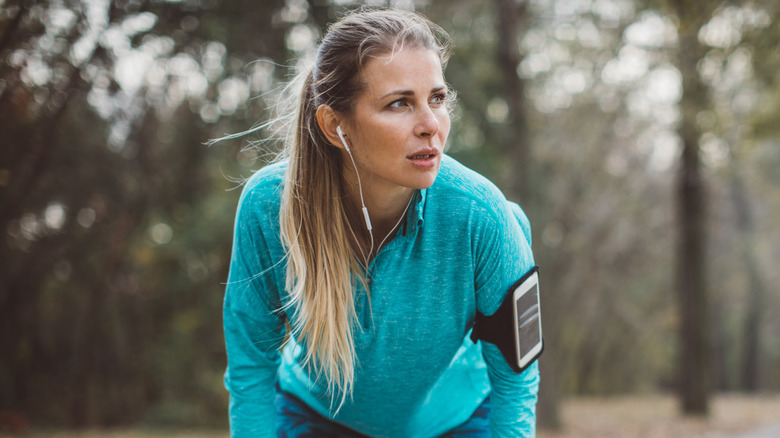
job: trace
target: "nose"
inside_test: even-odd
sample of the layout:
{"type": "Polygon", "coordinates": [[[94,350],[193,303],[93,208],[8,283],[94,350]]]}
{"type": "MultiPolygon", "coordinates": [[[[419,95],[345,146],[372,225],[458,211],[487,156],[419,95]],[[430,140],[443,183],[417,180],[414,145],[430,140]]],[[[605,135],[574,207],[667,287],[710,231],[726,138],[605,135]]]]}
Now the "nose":
{"type": "Polygon", "coordinates": [[[440,122],[437,117],[432,108],[425,106],[424,109],[420,111],[415,129],[415,134],[421,137],[430,137],[434,136],[439,132],[440,126],[440,122]]]}

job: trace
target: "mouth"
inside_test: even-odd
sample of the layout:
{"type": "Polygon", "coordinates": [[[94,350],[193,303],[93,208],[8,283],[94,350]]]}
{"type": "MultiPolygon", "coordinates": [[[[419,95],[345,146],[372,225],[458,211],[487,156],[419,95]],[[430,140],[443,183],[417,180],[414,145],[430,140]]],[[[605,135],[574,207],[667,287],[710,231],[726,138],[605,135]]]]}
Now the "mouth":
{"type": "Polygon", "coordinates": [[[428,149],[419,151],[406,157],[413,164],[419,168],[426,169],[432,169],[436,167],[438,161],[437,157],[441,154],[437,150],[433,149],[428,149]]]}
{"type": "Polygon", "coordinates": [[[410,156],[407,158],[414,160],[424,160],[432,158],[436,156],[438,154],[431,153],[433,154],[419,154],[410,156]]]}
{"type": "Polygon", "coordinates": [[[430,146],[416,151],[407,157],[408,159],[415,160],[424,160],[432,158],[439,155],[440,151],[435,147],[430,146]]]}

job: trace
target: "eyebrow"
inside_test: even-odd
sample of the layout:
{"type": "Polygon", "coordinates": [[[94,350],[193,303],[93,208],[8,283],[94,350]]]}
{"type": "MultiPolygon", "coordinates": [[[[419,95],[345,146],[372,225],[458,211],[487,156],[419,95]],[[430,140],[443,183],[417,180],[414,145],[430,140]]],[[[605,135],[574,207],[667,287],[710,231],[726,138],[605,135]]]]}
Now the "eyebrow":
{"type": "MultiPolygon", "coordinates": [[[[380,100],[392,95],[413,96],[414,94],[413,90],[403,89],[391,91],[387,93],[380,97],[380,100]]],[[[431,91],[432,94],[447,89],[446,85],[439,85],[441,86],[434,87],[431,91]]]]}

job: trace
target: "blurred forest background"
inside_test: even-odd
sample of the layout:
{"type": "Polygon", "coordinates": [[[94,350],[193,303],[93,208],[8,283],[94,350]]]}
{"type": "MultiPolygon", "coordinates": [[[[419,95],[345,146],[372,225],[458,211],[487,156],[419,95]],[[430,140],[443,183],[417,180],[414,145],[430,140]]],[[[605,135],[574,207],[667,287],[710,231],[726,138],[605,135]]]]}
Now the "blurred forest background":
{"type": "MultiPolygon", "coordinates": [[[[780,388],[780,194],[780,24],[780,3],[772,0],[397,0],[366,3],[420,10],[451,33],[456,49],[445,76],[459,95],[449,153],[490,178],[524,206],[532,220],[535,253],[542,272],[545,339],[540,424],[555,425],[558,400],[574,395],[676,393],[685,412],[705,415],[714,392],[777,392],[780,388]]],[[[266,145],[251,147],[268,132],[204,147],[207,140],[246,129],[269,118],[279,86],[290,79],[298,61],[312,59],[312,49],[327,24],[358,4],[342,0],[50,0],[0,0],[0,411],[23,417],[32,424],[52,427],[159,426],[223,426],[227,423],[221,307],[240,180],[262,166],[274,151],[266,145]]]]}

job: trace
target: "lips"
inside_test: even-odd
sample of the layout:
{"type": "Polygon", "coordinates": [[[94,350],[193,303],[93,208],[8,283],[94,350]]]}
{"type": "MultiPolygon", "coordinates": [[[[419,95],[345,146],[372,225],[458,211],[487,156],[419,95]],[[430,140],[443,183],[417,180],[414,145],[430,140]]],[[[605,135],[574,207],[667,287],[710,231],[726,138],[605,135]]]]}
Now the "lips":
{"type": "Polygon", "coordinates": [[[438,162],[438,158],[437,158],[440,154],[440,152],[434,148],[427,148],[423,150],[420,150],[406,157],[408,158],[413,165],[421,169],[425,169],[427,170],[436,168],[438,162]]]}
{"type": "Polygon", "coordinates": [[[418,151],[411,155],[407,156],[408,159],[415,160],[424,160],[432,158],[439,154],[438,150],[434,149],[426,149],[418,151]]]}

